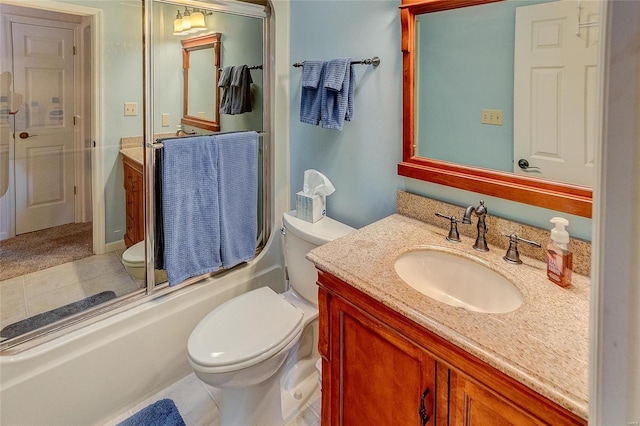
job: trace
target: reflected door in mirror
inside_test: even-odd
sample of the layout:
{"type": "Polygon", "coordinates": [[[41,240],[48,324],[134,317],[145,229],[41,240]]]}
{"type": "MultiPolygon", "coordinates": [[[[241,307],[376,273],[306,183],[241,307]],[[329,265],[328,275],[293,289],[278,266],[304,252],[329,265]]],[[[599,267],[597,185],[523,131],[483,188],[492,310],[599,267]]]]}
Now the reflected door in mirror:
{"type": "Polygon", "coordinates": [[[598,5],[592,1],[580,2],[580,9],[574,2],[556,1],[516,8],[514,76],[514,164],[523,159],[530,163],[531,168],[514,167],[515,173],[532,175],[551,180],[593,187],[594,152],[596,123],[595,118],[599,29],[598,25],[598,5]],[[597,25],[581,26],[580,21],[592,23],[597,25]]]}

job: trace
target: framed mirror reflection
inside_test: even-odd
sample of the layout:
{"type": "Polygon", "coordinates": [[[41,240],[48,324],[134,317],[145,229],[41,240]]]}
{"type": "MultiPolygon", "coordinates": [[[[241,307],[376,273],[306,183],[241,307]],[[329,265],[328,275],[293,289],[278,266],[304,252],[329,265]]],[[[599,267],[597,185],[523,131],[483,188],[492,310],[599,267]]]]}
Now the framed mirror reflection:
{"type": "Polygon", "coordinates": [[[595,131],[596,87],[598,40],[598,10],[594,2],[586,2],[580,7],[574,2],[550,1],[497,1],[475,0],[456,2],[442,0],[427,2],[405,2],[401,8],[403,62],[405,72],[403,84],[403,160],[398,166],[398,173],[402,175],[587,217],[591,217],[591,193],[595,131]]]}
{"type": "Polygon", "coordinates": [[[220,99],[218,82],[220,78],[220,63],[221,33],[214,33],[182,40],[183,78],[183,115],[181,120],[182,124],[194,126],[205,130],[220,131],[219,115],[220,99]]]}

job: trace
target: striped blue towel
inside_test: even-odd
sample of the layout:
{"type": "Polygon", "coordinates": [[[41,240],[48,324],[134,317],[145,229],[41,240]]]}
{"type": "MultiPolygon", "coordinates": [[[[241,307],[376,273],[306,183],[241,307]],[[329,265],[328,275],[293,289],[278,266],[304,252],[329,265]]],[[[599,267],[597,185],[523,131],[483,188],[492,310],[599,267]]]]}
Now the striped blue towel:
{"type": "Polygon", "coordinates": [[[216,139],[218,147],[218,176],[220,211],[219,217],[220,223],[221,241],[220,245],[222,265],[226,270],[240,263],[253,259],[255,255],[257,235],[258,161],[258,134],[254,131],[248,132],[237,132],[217,135],[216,139]]]}
{"type": "Polygon", "coordinates": [[[163,140],[162,171],[162,197],[164,236],[164,264],[168,277],[169,285],[176,285],[188,278],[218,270],[221,264],[220,241],[218,178],[218,147],[213,136],[195,136],[163,140]]]}

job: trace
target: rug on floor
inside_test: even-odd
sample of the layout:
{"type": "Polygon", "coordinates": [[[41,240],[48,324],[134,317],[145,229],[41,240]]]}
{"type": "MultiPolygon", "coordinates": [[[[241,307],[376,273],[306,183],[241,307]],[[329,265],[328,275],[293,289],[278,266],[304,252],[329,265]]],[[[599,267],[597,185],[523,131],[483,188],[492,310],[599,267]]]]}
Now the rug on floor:
{"type": "Polygon", "coordinates": [[[23,234],[0,242],[0,256],[2,263],[0,270],[0,282],[11,278],[87,257],[93,255],[92,234],[92,222],[86,223],[74,223],[23,234]]]}
{"type": "Polygon", "coordinates": [[[184,421],[172,399],[162,399],[146,407],[117,425],[118,426],[186,426],[184,421]]]}
{"type": "Polygon", "coordinates": [[[112,299],[116,298],[116,294],[112,291],[104,291],[76,302],[30,317],[5,327],[0,332],[0,337],[8,339],[21,335],[52,323],[66,317],[98,305],[112,299]]]}

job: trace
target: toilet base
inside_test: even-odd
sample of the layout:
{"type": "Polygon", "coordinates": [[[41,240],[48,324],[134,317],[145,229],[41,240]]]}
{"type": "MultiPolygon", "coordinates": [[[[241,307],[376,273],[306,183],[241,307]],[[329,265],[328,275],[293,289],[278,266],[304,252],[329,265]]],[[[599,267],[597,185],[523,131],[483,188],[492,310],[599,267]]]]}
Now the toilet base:
{"type": "Polygon", "coordinates": [[[223,388],[221,393],[220,410],[220,426],[242,425],[281,426],[300,412],[301,408],[307,403],[318,387],[317,372],[315,368],[316,359],[310,358],[296,362],[289,370],[285,364],[280,373],[257,385],[243,388],[223,388]]]}
{"type": "Polygon", "coordinates": [[[280,378],[277,374],[260,384],[243,388],[230,388],[222,389],[220,405],[220,426],[243,425],[252,425],[279,426],[284,424],[284,421],[281,410],[280,383],[280,378]]]}

